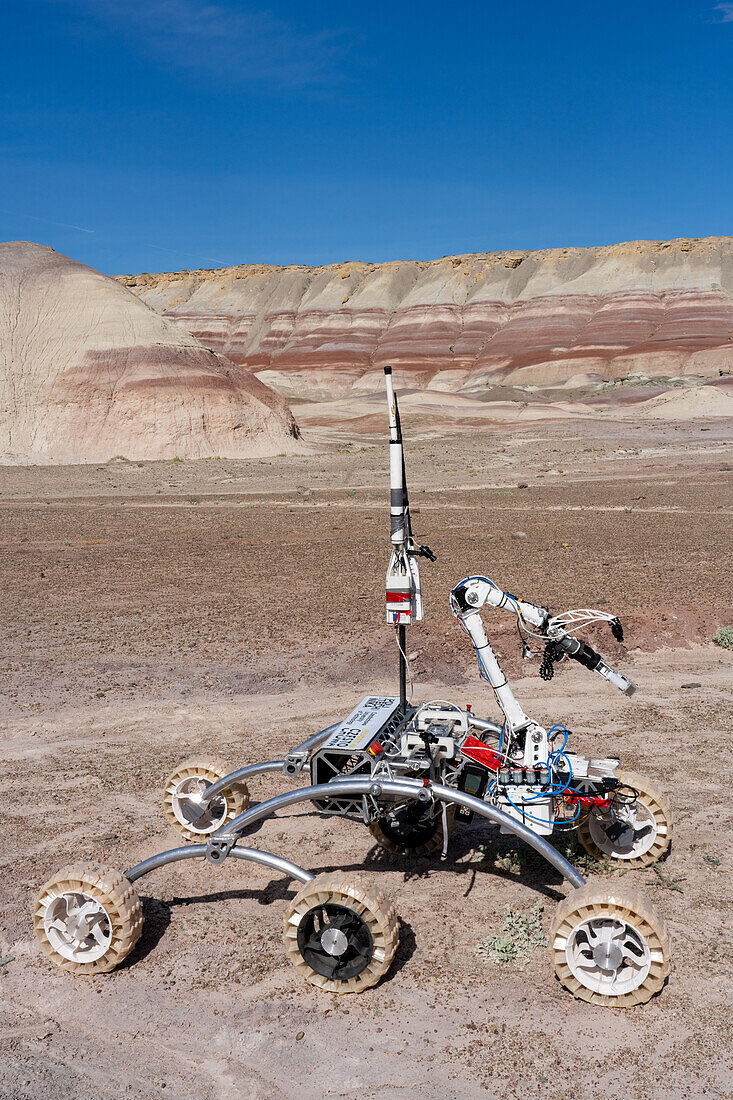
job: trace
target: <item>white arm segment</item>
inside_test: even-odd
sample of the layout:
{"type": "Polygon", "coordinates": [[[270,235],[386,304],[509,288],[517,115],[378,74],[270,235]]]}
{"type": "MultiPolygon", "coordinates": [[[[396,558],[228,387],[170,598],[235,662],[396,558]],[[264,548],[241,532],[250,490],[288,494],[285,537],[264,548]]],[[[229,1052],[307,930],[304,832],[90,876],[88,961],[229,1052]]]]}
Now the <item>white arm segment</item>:
{"type": "Polygon", "coordinates": [[[500,609],[512,610],[527,626],[540,628],[546,623],[548,616],[547,610],[526,602],[502,590],[486,577],[471,577],[462,582],[451,595],[451,603],[454,613],[469,635],[477,651],[480,675],[491,685],[498,703],[506,718],[508,725],[515,730],[528,725],[531,721],[517,701],[489,643],[479,612],[480,607],[487,605],[500,609]]]}
{"type": "MultiPolygon", "coordinates": [[[[487,605],[500,609],[511,610],[527,626],[543,629],[549,620],[548,610],[533,604],[500,589],[493,581],[483,577],[471,577],[462,582],[460,586],[469,610],[478,611],[482,606],[487,605]]],[[[461,611],[455,612],[462,618],[461,611]]]]}
{"type": "Polygon", "coordinates": [[[516,699],[499,664],[488,640],[480,615],[477,610],[470,610],[460,614],[459,618],[469,635],[476,649],[481,677],[489,683],[493,690],[497,701],[511,729],[515,730],[527,725],[531,721],[516,699]]]}
{"type": "Polygon", "coordinates": [[[451,606],[456,616],[470,635],[477,649],[480,672],[493,686],[503,710],[504,709],[494,683],[488,674],[484,676],[482,652],[478,642],[488,644],[478,612],[481,607],[486,605],[500,609],[511,610],[528,632],[546,641],[555,641],[567,655],[598,674],[629,697],[635,693],[636,687],[633,682],[607,664],[605,660],[589,646],[568,633],[566,627],[577,627],[600,621],[612,623],[619,622],[615,617],[602,611],[582,609],[551,617],[547,609],[530,603],[502,590],[490,579],[483,577],[470,577],[456,586],[451,595],[451,606]]]}

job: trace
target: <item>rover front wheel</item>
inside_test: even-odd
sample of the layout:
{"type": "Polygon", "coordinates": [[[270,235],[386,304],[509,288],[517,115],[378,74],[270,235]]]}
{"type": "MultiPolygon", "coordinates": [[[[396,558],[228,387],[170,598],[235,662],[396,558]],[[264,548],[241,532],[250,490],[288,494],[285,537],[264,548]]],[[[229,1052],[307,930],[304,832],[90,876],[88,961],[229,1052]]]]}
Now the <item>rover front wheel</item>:
{"type": "Polygon", "coordinates": [[[283,939],[289,959],[299,974],[312,984],[328,992],[358,993],[376,984],[389,968],[398,944],[398,922],[395,910],[384,894],[362,878],[341,873],[324,873],[302,886],[288,908],[284,926],[283,939]]]}
{"type": "Polygon", "coordinates": [[[225,777],[231,770],[224,760],[209,758],[194,758],[183,761],[169,777],[164,786],[163,808],[167,819],[176,831],[187,840],[200,839],[213,833],[226,822],[231,820],[249,808],[249,791],[246,783],[242,781],[232,784],[207,804],[203,802],[202,796],[208,787],[218,780],[225,777]]]}
{"type": "Polygon", "coordinates": [[[640,892],[603,882],[590,884],[572,891],[558,907],[550,928],[549,949],[556,976],[564,986],[578,998],[593,1004],[611,1007],[629,1007],[646,1002],[662,988],[669,973],[671,945],[670,936],[663,919],[652,904],[640,892]]]}
{"type": "Polygon", "coordinates": [[[641,868],[656,863],[669,848],[672,834],[672,812],[668,796],[647,777],[634,773],[624,773],[619,794],[609,810],[592,811],[578,828],[578,839],[587,852],[596,858],[608,857],[614,864],[630,868],[641,868]]]}
{"type": "Polygon", "coordinates": [[[131,952],[141,934],[143,921],[141,904],[132,886],[121,873],[94,865],[68,866],[42,886],[33,914],[34,931],[45,954],[62,969],[77,974],[93,974],[111,971],[131,952]]]}

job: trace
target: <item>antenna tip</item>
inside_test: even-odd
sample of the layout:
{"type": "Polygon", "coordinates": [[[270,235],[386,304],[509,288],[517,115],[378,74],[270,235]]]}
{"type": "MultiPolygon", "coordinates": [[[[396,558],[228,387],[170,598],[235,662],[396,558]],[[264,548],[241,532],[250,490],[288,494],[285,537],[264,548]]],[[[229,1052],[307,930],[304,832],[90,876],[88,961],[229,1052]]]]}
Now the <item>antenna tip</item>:
{"type": "Polygon", "coordinates": [[[392,371],[392,367],[390,366],[386,366],[385,365],[384,370],[385,375],[391,375],[392,371]]]}

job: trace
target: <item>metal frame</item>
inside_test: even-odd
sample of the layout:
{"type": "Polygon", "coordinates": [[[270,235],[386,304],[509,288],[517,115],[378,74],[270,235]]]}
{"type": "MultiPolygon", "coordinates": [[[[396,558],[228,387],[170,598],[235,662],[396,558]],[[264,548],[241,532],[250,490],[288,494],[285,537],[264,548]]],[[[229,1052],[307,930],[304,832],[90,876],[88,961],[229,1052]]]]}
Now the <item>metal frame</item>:
{"type": "MultiPolygon", "coordinates": [[[[461,806],[501,826],[525,842],[547,860],[574,887],[585,886],[585,879],[553,846],[526,826],[494,806],[464,792],[436,783],[414,779],[376,780],[369,778],[350,778],[301,788],[278,795],[263,802],[241,814],[212,834],[207,844],[197,844],[170,850],[149,858],[125,873],[129,881],[134,881],[163,865],[184,859],[205,857],[210,863],[218,864],[229,856],[266,865],[301,882],[310,881],[314,876],[286,859],[255,849],[237,847],[237,841],[249,827],[290,805],[319,799],[332,794],[335,786],[345,794],[358,794],[375,799],[385,796],[395,796],[429,802],[437,799],[441,803],[461,806]]],[[[213,784],[206,792],[210,798],[215,789],[224,790],[239,778],[281,769],[283,762],[272,761],[239,770],[213,784]]],[[[325,738],[331,731],[327,730],[316,736],[325,738]]]]}
{"type": "MultiPolygon", "coordinates": [[[[204,844],[195,844],[176,848],[151,857],[125,872],[125,876],[129,881],[133,882],[159,867],[185,859],[206,857],[208,845],[204,844]]],[[[236,858],[265,865],[303,883],[313,881],[314,875],[285,859],[257,849],[234,847],[228,854],[236,858]]]]}

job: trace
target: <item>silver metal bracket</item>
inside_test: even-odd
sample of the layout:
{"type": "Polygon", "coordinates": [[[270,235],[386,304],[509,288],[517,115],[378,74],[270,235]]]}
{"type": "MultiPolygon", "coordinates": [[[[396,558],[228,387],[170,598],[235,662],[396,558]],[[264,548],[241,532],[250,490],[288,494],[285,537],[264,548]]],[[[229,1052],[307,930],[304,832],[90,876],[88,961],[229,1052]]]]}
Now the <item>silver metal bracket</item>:
{"type": "Polygon", "coordinates": [[[294,778],[298,776],[308,762],[308,754],[294,751],[287,754],[283,763],[283,773],[290,778],[294,778]]]}
{"type": "Polygon", "coordinates": [[[207,861],[214,864],[218,864],[224,861],[230,853],[236,842],[236,838],[232,837],[212,837],[208,842],[205,853],[205,857],[207,861]]]}

